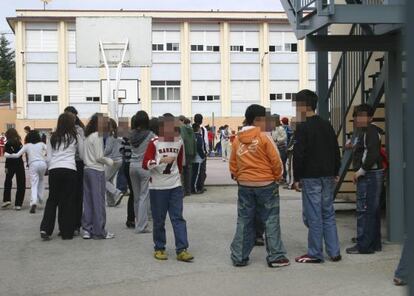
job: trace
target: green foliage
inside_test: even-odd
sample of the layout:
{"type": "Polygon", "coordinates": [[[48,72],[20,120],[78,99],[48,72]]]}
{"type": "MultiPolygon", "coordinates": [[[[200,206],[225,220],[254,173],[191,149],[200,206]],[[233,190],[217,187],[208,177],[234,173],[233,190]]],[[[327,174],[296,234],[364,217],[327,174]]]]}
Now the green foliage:
{"type": "Polygon", "coordinates": [[[15,57],[14,51],[10,47],[10,43],[3,34],[0,37],[0,94],[7,93],[11,91],[15,92],[15,66],[14,55],[15,57]]]}

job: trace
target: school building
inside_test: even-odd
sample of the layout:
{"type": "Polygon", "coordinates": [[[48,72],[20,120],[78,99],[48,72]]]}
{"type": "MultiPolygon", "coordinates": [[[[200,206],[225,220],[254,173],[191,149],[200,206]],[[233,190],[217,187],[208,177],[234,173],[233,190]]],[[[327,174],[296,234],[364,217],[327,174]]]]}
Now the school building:
{"type": "MultiPolygon", "coordinates": [[[[16,10],[16,16],[7,19],[15,34],[17,90],[17,116],[16,125],[19,131],[26,125],[42,130],[50,130],[55,126],[58,115],[70,104],[78,109],[81,118],[87,120],[94,112],[107,112],[105,68],[78,68],[76,64],[76,17],[122,17],[145,16],[152,18],[152,67],[140,68],[124,68],[120,85],[120,97],[119,116],[130,117],[139,110],[146,110],[152,117],[168,112],[178,115],[183,114],[190,117],[197,113],[202,113],[210,124],[214,116],[216,126],[226,123],[234,127],[240,125],[247,105],[258,103],[270,108],[271,112],[290,117],[294,115],[293,96],[299,89],[306,88],[315,89],[315,54],[305,52],[304,43],[296,39],[285,12],[190,11],[82,10],[16,10]]],[[[111,79],[115,79],[115,70],[111,79]]]]}

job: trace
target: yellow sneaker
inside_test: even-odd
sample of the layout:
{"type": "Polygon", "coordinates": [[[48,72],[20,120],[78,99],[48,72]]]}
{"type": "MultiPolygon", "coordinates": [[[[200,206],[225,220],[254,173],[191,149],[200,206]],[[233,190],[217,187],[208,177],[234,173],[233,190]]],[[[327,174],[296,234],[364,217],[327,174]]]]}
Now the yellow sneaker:
{"type": "Polygon", "coordinates": [[[159,250],[154,252],[154,258],[158,260],[166,260],[168,259],[168,255],[167,254],[164,250],[159,250]]]}
{"type": "Polygon", "coordinates": [[[177,255],[177,260],[179,261],[186,262],[190,262],[194,259],[193,255],[192,255],[188,252],[186,251],[188,250],[184,250],[182,251],[178,254],[177,255]]]}

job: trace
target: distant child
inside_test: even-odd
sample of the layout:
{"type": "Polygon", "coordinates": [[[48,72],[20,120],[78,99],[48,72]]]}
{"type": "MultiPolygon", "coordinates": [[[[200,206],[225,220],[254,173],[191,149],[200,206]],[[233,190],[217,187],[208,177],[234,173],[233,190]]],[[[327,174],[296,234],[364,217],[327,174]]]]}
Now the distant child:
{"type": "MultiPolygon", "coordinates": [[[[24,199],[26,186],[25,171],[24,165],[22,157],[15,159],[7,158],[5,164],[6,177],[4,183],[3,203],[2,208],[8,208],[11,204],[11,200],[12,180],[15,174],[16,176],[17,188],[16,192],[15,203],[15,210],[20,211],[24,199]]],[[[5,152],[11,154],[19,152],[23,146],[21,140],[21,138],[18,133],[14,128],[11,128],[6,131],[6,135],[7,141],[5,145],[5,152]]]]}
{"type": "Polygon", "coordinates": [[[201,134],[201,130],[199,125],[195,123],[193,125],[193,130],[195,135],[196,143],[196,155],[193,162],[192,167],[192,193],[198,194],[203,193],[202,188],[202,181],[200,177],[200,174],[201,166],[203,162],[206,155],[203,148],[203,135],[201,134]]]}
{"type": "Polygon", "coordinates": [[[230,161],[230,169],[232,176],[238,183],[238,215],[236,232],[231,247],[231,258],[234,266],[242,267],[248,264],[250,254],[255,244],[255,220],[257,213],[264,225],[268,256],[267,261],[269,267],[282,267],[291,264],[286,256],[286,252],[281,237],[279,214],[279,190],[277,182],[282,178],[283,171],[280,157],[274,142],[270,136],[265,133],[266,127],[266,109],[262,106],[254,104],[248,107],[245,113],[245,125],[234,140],[230,161]]]}
{"type": "Polygon", "coordinates": [[[150,171],[151,178],[149,187],[150,191],[151,208],[153,219],[153,238],[155,246],[154,258],[158,260],[167,260],[168,256],[165,250],[166,241],[165,224],[166,216],[168,212],[174,231],[177,260],[185,262],[191,262],[194,258],[187,250],[188,244],[186,222],[183,217],[183,202],[184,194],[180,176],[183,164],[183,142],[179,136],[179,128],[178,123],[172,115],[165,114],[160,120],[159,136],[152,139],[148,145],[143,162],[143,168],[150,171]]]}
{"type": "Polygon", "coordinates": [[[65,240],[73,238],[75,229],[77,182],[76,159],[76,154],[83,158],[83,139],[78,133],[75,124],[76,117],[72,113],[65,112],[59,116],[56,131],[52,133],[50,140],[47,145],[48,152],[47,155],[49,171],[49,196],[47,200],[40,228],[40,235],[43,240],[49,240],[53,232],[56,218],[56,211],[58,208],[58,221],[61,237],[65,240]]]}
{"type": "Polygon", "coordinates": [[[91,118],[85,130],[84,153],[84,161],[85,165],[84,174],[84,192],[83,207],[84,209],[82,221],[82,226],[84,231],[83,238],[88,239],[92,238],[97,239],[110,239],[114,238],[114,234],[109,232],[105,229],[106,220],[105,197],[106,188],[105,187],[105,165],[109,166],[113,165],[113,160],[104,156],[103,139],[103,135],[107,130],[108,123],[106,118],[101,114],[96,113],[91,118]]]}
{"type": "Polygon", "coordinates": [[[44,189],[44,177],[47,169],[46,156],[47,146],[41,141],[41,137],[38,131],[32,130],[26,135],[26,143],[21,150],[16,153],[12,154],[6,153],[5,156],[7,158],[20,158],[25,152],[28,157],[29,173],[30,171],[31,190],[30,213],[33,214],[36,212],[37,205],[42,203],[43,199],[44,189]]]}

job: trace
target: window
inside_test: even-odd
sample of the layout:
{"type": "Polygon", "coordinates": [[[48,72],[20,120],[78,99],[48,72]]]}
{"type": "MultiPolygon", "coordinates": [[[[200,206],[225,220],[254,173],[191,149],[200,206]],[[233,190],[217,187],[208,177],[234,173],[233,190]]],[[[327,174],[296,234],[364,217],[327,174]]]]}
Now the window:
{"type": "Polygon", "coordinates": [[[56,102],[57,100],[57,96],[55,95],[47,95],[43,96],[43,101],[46,102],[56,102]]]}
{"type": "Polygon", "coordinates": [[[296,93],[286,93],[285,96],[286,100],[294,100],[296,97],[296,93]]]}
{"type": "Polygon", "coordinates": [[[230,46],[230,51],[233,52],[243,52],[244,47],[242,45],[238,45],[236,46],[230,46]]]}
{"type": "Polygon", "coordinates": [[[152,100],[155,101],[179,101],[180,99],[180,81],[152,81],[151,84],[151,90],[152,100]]]}
{"type": "Polygon", "coordinates": [[[86,97],[86,101],[91,102],[100,102],[100,97],[86,97]]]}
{"type": "Polygon", "coordinates": [[[42,100],[42,95],[40,94],[28,94],[28,101],[31,102],[41,102],[42,100]]]}
{"type": "Polygon", "coordinates": [[[191,45],[191,51],[204,51],[204,46],[202,45],[191,45]]]}
{"type": "Polygon", "coordinates": [[[192,100],[195,101],[218,101],[220,100],[220,96],[218,95],[203,95],[199,96],[192,96],[192,100]]]}
{"type": "Polygon", "coordinates": [[[164,51],[164,44],[152,44],[152,50],[155,51],[164,51]]]}
{"type": "Polygon", "coordinates": [[[283,100],[283,94],[281,93],[272,93],[274,94],[270,94],[270,100],[272,101],[279,100],[283,100]]]}
{"type": "Polygon", "coordinates": [[[279,52],[283,50],[283,47],[280,45],[270,45],[269,48],[269,52],[279,52]]]}
{"type": "Polygon", "coordinates": [[[58,35],[57,30],[50,30],[44,29],[36,30],[32,30],[28,29],[30,30],[26,30],[26,50],[29,52],[58,52],[58,35]]]}
{"type": "Polygon", "coordinates": [[[220,51],[220,47],[218,46],[217,46],[210,45],[206,46],[206,51],[211,52],[218,52],[220,51]]]}
{"type": "Polygon", "coordinates": [[[286,43],[285,46],[285,51],[296,52],[297,52],[297,43],[286,43]]]}
{"type": "Polygon", "coordinates": [[[246,48],[245,51],[248,52],[258,52],[259,50],[259,48],[246,48]]]}
{"type": "Polygon", "coordinates": [[[166,46],[166,50],[169,51],[179,51],[179,43],[167,43],[166,46]]]}

